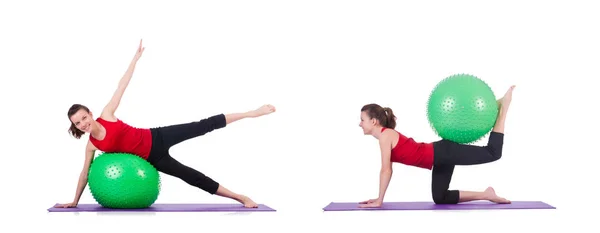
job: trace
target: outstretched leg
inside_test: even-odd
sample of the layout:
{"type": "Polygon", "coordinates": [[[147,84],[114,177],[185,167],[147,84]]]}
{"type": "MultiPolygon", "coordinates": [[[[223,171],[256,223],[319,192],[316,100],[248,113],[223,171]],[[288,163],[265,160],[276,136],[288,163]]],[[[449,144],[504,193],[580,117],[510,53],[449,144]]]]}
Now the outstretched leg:
{"type": "Polygon", "coordinates": [[[225,115],[226,120],[226,124],[228,125],[236,121],[246,118],[253,118],[258,117],[272,113],[276,110],[274,106],[267,104],[268,105],[264,105],[259,108],[252,111],[247,112],[243,113],[233,113],[225,115]]]}
{"type": "Polygon", "coordinates": [[[221,114],[206,118],[199,121],[162,127],[159,127],[162,137],[163,143],[166,148],[169,148],[188,139],[194,138],[224,127],[236,121],[246,118],[253,118],[265,115],[274,112],[275,108],[270,105],[265,105],[257,109],[243,113],[221,114]]]}
{"type": "Polygon", "coordinates": [[[189,184],[214,195],[214,194],[235,200],[241,203],[248,208],[256,208],[257,204],[248,197],[230,191],[206,175],[194,169],[182,164],[166,153],[160,160],[153,162],[153,164],[157,170],[166,174],[179,178],[189,184]]]}
{"type": "Polygon", "coordinates": [[[435,143],[435,164],[432,170],[432,195],[435,203],[440,204],[454,204],[464,202],[479,200],[486,200],[497,203],[504,204],[510,203],[510,201],[497,195],[491,186],[482,192],[470,191],[448,190],[455,165],[470,165],[488,163],[499,159],[502,154],[502,150],[506,115],[512,99],[512,93],[515,86],[511,86],[504,96],[498,100],[499,106],[499,111],[496,123],[491,133],[487,146],[483,147],[468,145],[464,145],[444,140],[435,143]]]}
{"type": "Polygon", "coordinates": [[[179,124],[161,127],[158,128],[161,134],[162,142],[164,146],[167,150],[173,146],[186,140],[194,138],[224,127],[226,126],[226,118],[224,114],[219,114],[201,120],[188,123],[179,124]]]}

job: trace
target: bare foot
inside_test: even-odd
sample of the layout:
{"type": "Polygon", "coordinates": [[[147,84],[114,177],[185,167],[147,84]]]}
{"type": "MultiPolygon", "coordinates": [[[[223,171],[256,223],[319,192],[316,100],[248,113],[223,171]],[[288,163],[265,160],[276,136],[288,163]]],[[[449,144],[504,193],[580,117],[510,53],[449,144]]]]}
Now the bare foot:
{"type": "Polygon", "coordinates": [[[239,202],[243,204],[245,208],[256,208],[258,207],[257,203],[256,203],[248,197],[243,195],[240,195],[239,202]]]}
{"type": "Polygon", "coordinates": [[[503,97],[498,100],[499,104],[499,106],[503,112],[506,112],[508,109],[512,100],[512,94],[515,87],[515,85],[512,85],[507,91],[503,97]]]}
{"type": "Polygon", "coordinates": [[[494,189],[492,187],[488,187],[484,192],[485,199],[492,202],[499,204],[509,204],[512,203],[508,200],[504,198],[497,196],[494,189]]]}
{"type": "Polygon", "coordinates": [[[254,117],[258,117],[272,113],[276,111],[275,107],[273,105],[267,104],[266,104],[257,109],[252,111],[252,116],[254,117]]]}

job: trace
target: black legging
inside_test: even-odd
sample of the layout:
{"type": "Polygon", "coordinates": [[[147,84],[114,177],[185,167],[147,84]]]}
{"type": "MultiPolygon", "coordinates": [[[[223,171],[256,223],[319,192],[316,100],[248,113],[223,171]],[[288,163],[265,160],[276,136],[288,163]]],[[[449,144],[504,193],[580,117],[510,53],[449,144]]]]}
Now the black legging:
{"type": "Polygon", "coordinates": [[[434,142],[434,165],[432,171],[432,193],[433,201],[437,204],[455,204],[459,202],[459,190],[449,190],[449,187],[455,165],[474,165],[488,163],[495,161],[501,158],[502,152],[504,134],[495,132],[490,132],[487,146],[480,146],[461,144],[446,140],[442,140],[434,142]]]}
{"type": "Polygon", "coordinates": [[[172,176],[177,177],[191,185],[199,188],[211,194],[215,194],[219,186],[217,182],[198,171],[194,169],[182,164],[169,155],[169,150],[172,146],[189,139],[203,135],[216,129],[222,128],[226,126],[226,120],[224,114],[219,114],[202,120],[188,123],[154,128],[151,129],[152,135],[152,146],[148,161],[159,171],[172,176]]]}

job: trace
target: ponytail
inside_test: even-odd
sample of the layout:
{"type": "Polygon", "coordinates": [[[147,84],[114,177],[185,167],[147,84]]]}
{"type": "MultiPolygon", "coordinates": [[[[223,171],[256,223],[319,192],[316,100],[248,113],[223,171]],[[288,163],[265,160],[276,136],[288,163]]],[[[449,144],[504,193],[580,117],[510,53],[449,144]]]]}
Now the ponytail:
{"type": "Polygon", "coordinates": [[[387,107],[385,107],[383,108],[385,115],[385,124],[381,126],[388,128],[394,129],[396,126],[396,117],[393,112],[391,108],[387,107]]]}
{"type": "Polygon", "coordinates": [[[71,122],[71,126],[70,126],[68,131],[71,135],[77,139],[80,139],[81,137],[84,133],[84,132],[80,130],[72,123],[71,122]]]}

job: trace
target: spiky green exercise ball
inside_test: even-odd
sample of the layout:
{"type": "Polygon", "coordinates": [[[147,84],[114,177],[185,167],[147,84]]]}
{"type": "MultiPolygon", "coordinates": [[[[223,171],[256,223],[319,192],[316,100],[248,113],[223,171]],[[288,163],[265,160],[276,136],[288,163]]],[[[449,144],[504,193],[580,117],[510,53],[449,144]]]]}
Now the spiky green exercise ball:
{"type": "Polygon", "coordinates": [[[457,74],[448,77],[440,81],[431,92],[428,100],[427,111],[427,116],[430,124],[437,135],[444,139],[464,144],[472,143],[479,140],[491,131],[495,123],[498,112],[498,104],[494,94],[490,87],[482,80],[475,76],[466,74],[457,74]]]}
{"type": "Polygon", "coordinates": [[[122,153],[103,153],[93,160],[88,175],[88,184],[93,197],[100,205],[106,208],[125,209],[146,208],[152,205],[158,197],[160,192],[160,176],[157,170],[147,161],[142,158],[132,154],[122,153]]]}

